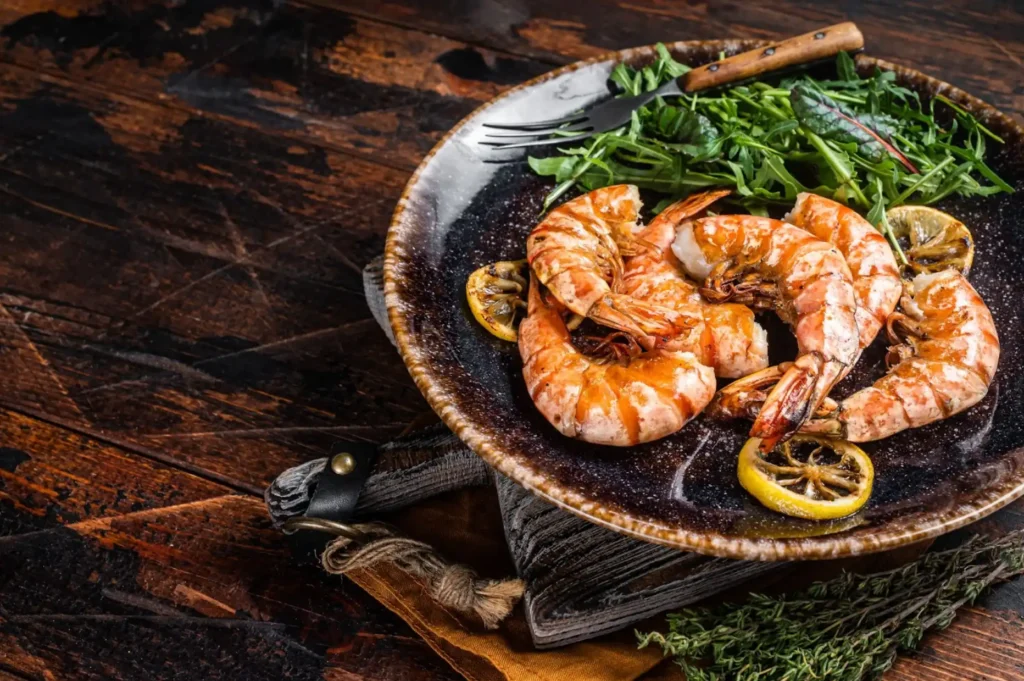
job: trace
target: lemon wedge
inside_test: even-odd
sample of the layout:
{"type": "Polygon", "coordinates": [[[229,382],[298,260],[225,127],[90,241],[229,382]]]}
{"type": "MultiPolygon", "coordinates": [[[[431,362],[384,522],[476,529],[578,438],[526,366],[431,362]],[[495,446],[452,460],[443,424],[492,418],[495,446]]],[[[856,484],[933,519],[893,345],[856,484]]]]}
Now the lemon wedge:
{"type": "Polygon", "coordinates": [[[516,323],[519,316],[526,311],[526,292],[528,284],[528,266],[526,260],[495,262],[475,270],[466,281],[466,296],[470,309],[476,320],[493,335],[503,340],[515,342],[517,338],[516,323]]]}
{"type": "Polygon", "coordinates": [[[971,233],[963,223],[948,214],[927,206],[904,205],[890,209],[885,215],[895,236],[909,240],[909,246],[905,251],[910,267],[916,274],[937,272],[948,269],[956,269],[966,276],[969,272],[974,256],[974,242],[971,233]]]}

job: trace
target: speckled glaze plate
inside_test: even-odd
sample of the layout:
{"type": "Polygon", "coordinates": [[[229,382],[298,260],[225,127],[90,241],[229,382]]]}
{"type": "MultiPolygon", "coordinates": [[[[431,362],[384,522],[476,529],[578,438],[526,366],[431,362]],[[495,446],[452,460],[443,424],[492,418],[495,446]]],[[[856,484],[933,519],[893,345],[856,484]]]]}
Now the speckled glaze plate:
{"type": "MultiPolygon", "coordinates": [[[[851,518],[824,523],[782,517],[763,508],[738,485],[735,472],[737,454],[749,423],[719,423],[701,416],[673,436],[650,444],[623,449],[596,446],[562,437],[538,414],[525,390],[517,347],[491,337],[475,323],[463,298],[468,273],[487,262],[524,258],[526,236],[535,223],[550,183],[531,174],[521,153],[505,151],[503,158],[478,146],[484,120],[515,122],[566,115],[607,93],[607,75],[620,59],[639,65],[654,58],[649,46],[612,54],[559,69],[503,94],[466,118],[437,145],[413,175],[396,210],[387,240],[385,274],[387,308],[402,356],[422,393],[451,429],[496,469],[549,501],[591,521],[645,540],[724,557],[768,560],[829,558],[884,550],[944,533],[995,511],[1024,493],[1024,331],[1020,314],[1024,290],[1024,131],[1010,118],[958,89],[915,71],[868,58],[857,59],[862,71],[878,67],[895,71],[901,82],[927,96],[939,92],[967,107],[1006,140],[1006,146],[990,145],[989,163],[1018,190],[1017,194],[947,202],[939,206],[962,219],[976,234],[977,254],[971,280],[992,309],[1003,346],[998,374],[986,400],[960,416],[865,446],[876,467],[874,492],[866,508],[851,518]]],[[[671,48],[677,59],[692,65],[759,46],[759,41],[676,42],[671,48]]],[[[873,381],[884,371],[882,340],[837,391],[839,397],[873,381]]],[[[773,362],[792,357],[793,343],[777,324],[770,332],[773,362]]]]}

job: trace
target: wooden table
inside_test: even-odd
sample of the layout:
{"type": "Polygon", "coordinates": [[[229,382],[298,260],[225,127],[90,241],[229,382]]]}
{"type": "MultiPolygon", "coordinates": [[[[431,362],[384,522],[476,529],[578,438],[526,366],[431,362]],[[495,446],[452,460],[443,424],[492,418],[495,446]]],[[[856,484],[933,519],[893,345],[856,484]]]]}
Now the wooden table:
{"type": "MultiPolygon", "coordinates": [[[[769,3],[576,0],[322,0],[288,3],[267,0],[4,0],[0,5],[0,523],[0,679],[453,679],[458,677],[404,624],[355,588],[296,564],[265,519],[260,492],[279,471],[321,454],[336,439],[387,440],[430,411],[364,305],[360,267],[381,250],[392,208],[411,170],[441,135],[474,107],[506,88],[561,64],[608,50],[662,40],[721,37],[779,37],[850,18],[861,24],[872,53],[942,77],[1020,116],[1024,113],[1024,17],[1013,2],[833,2],[789,0],[769,3]]],[[[1024,679],[1024,584],[1003,586],[890,673],[890,679],[1024,679]]],[[[1024,523],[1023,504],[1001,512],[1001,522],[1024,523]]]]}

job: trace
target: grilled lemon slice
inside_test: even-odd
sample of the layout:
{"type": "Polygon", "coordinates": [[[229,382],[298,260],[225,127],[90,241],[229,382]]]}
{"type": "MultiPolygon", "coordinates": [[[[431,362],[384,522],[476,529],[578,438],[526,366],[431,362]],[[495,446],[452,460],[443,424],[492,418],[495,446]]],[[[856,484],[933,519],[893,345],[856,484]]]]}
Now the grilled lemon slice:
{"type": "Polygon", "coordinates": [[[971,233],[964,224],[952,216],[927,206],[904,205],[888,210],[885,216],[895,236],[909,240],[909,246],[905,251],[911,269],[916,273],[931,273],[954,268],[966,276],[969,272],[974,256],[974,242],[971,233]]]}
{"type": "Polygon", "coordinates": [[[824,520],[844,517],[858,511],[870,497],[874,475],[872,463],[864,451],[849,442],[816,436],[798,435],[766,455],[759,451],[760,438],[752,438],[745,443],[739,455],[738,474],[740,484],[763,505],[774,511],[796,517],[814,520],[824,520]]]}
{"type": "Polygon", "coordinates": [[[501,261],[489,264],[474,271],[467,280],[466,294],[469,307],[477,321],[493,335],[507,341],[517,342],[516,321],[519,316],[526,311],[526,292],[528,284],[528,267],[526,259],[515,261],[501,261]]]}

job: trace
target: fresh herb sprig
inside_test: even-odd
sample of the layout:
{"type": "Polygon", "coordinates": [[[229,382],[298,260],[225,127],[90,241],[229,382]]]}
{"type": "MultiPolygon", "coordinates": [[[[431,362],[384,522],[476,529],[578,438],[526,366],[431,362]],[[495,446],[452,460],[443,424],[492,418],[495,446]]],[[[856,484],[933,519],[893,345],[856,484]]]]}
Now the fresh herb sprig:
{"type": "Polygon", "coordinates": [[[974,538],[958,548],[928,553],[906,567],[871,575],[845,574],[831,581],[815,584],[802,593],[786,596],[753,595],[744,603],[686,610],[668,617],[669,633],[638,634],[640,648],[657,643],[682,666],[689,681],[799,681],[814,679],[853,681],[877,678],[892,665],[898,652],[915,649],[926,632],[948,627],[961,607],[973,602],[986,587],[1024,572],[1024,534],[1016,532],[998,539],[974,538]]]}
{"type": "MultiPolygon", "coordinates": [[[[889,207],[907,202],[932,204],[952,194],[978,197],[1014,190],[984,162],[988,141],[1003,141],[966,110],[939,94],[924,105],[917,93],[895,83],[895,73],[877,70],[868,78],[860,78],[851,57],[841,52],[837,59],[837,80],[821,81],[806,75],[784,79],[776,86],[760,82],[715,93],[656,99],[635,112],[629,125],[596,136],[582,144],[559,149],[559,155],[528,160],[537,174],[554,177],[557,183],[546,199],[545,209],[574,187],[587,191],[612,184],[629,183],[667,195],[655,210],[694,191],[710,187],[734,187],[738,201],[753,214],[765,214],[771,205],[788,206],[800,191],[810,191],[837,199],[865,213],[870,221],[888,234],[883,212],[889,207]],[[948,120],[940,126],[935,113],[945,107],[948,120]]],[[[610,75],[627,96],[649,91],[689,70],[659,44],[654,63],[638,70],[620,63],[610,75]]]]}

